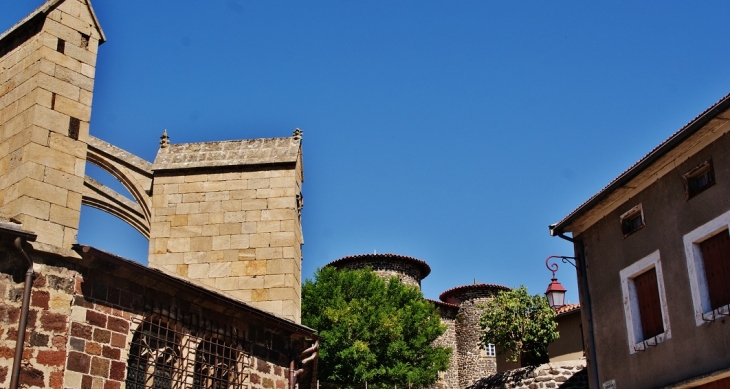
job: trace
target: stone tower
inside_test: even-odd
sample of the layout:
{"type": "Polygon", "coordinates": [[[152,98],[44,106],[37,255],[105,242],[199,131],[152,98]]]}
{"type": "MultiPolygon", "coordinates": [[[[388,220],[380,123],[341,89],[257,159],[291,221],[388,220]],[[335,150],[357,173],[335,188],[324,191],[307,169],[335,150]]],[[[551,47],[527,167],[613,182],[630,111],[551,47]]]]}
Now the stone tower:
{"type": "Polygon", "coordinates": [[[172,272],[217,289],[259,308],[290,319],[299,323],[301,314],[301,247],[303,239],[300,221],[300,211],[303,205],[301,191],[303,179],[301,144],[301,131],[296,130],[293,137],[182,144],[170,144],[165,133],[153,166],[152,201],[149,254],[149,266],[172,272]]]}
{"type": "Polygon", "coordinates": [[[0,216],[22,223],[24,229],[34,231],[38,236],[37,241],[44,244],[69,249],[76,241],[80,214],[93,90],[98,45],[104,42],[105,38],[89,2],[85,0],[49,0],[20,22],[0,36],[0,134],[0,216]]]}
{"type": "Polygon", "coordinates": [[[412,257],[387,253],[385,254],[364,254],[344,257],[334,261],[326,265],[340,269],[358,269],[370,267],[378,276],[388,278],[394,276],[398,277],[403,284],[416,286],[420,288],[421,282],[431,271],[430,266],[424,261],[412,257]]]}
{"type": "Polygon", "coordinates": [[[490,284],[475,284],[452,288],[440,294],[440,300],[454,306],[458,306],[458,311],[453,322],[455,333],[456,347],[455,354],[457,358],[459,387],[464,388],[472,384],[478,379],[497,373],[496,358],[487,356],[485,351],[479,346],[480,327],[479,322],[482,310],[480,306],[492,299],[499,291],[510,290],[505,286],[490,284]]]}
{"type": "Polygon", "coordinates": [[[38,235],[33,249],[74,257],[81,205],[94,207],[118,217],[149,239],[149,265],[227,294],[241,301],[298,323],[301,315],[301,245],[303,241],[300,222],[302,173],[301,131],[296,129],[292,137],[183,144],[171,144],[165,133],[155,162],[151,163],[88,134],[98,45],[106,40],[88,0],[46,0],[43,5],[0,36],[0,220],[11,220],[22,224],[22,228],[38,235]],[[128,190],[133,200],[84,175],[86,162],[94,164],[113,176],[128,190]]]}

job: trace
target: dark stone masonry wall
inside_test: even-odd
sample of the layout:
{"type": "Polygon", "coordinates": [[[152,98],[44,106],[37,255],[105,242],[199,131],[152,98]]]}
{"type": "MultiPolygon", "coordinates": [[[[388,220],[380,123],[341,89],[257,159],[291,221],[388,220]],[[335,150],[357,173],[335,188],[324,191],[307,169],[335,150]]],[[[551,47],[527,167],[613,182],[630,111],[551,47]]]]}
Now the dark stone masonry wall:
{"type": "Polygon", "coordinates": [[[459,306],[459,311],[456,317],[455,324],[457,336],[457,355],[459,375],[459,387],[463,388],[470,385],[480,378],[493,374],[497,372],[496,358],[492,357],[487,357],[483,350],[479,347],[479,341],[480,333],[479,320],[483,310],[480,307],[488,302],[490,298],[470,296],[470,299],[462,302],[459,306]]]}
{"type": "Polygon", "coordinates": [[[387,270],[377,269],[373,271],[379,276],[383,278],[388,279],[392,277],[398,277],[402,283],[406,285],[420,287],[420,281],[411,274],[404,273],[400,271],[392,270],[387,270]]]}
{"type": "MultiPolygon", "coordinates": [[[[289,373],[289,356],[304,346],[261,326],[248,323],[244,320],[227,318],[225,314],[205,308],[189,301],[182,301],[165,293],[165,286],[155,289],[132,282],[103,271],[87,269],[55,256],[34,252],[36,278],[33,284],[30,310],[20,377],[20,387],[119,389],[123,387],[127,372],[127,362],[134,333],[144,319],[154,317],[183,318],[173,322],[176,329],[193,337],[204,336],[197,328],[227,329],[242,335],[243,348],[250,356],[247,371],[251,389],[287,389],[289,373]],[[181,313],[176,316],[172,307],[180,307],[181,313]],[[192,332],[186,328],[187,323],[194,323],[192,332]]],[[[22,263],[12,251],[0,251],[0,369],[0,388],[8,387],[16,342],[23,286],[22,263]]],[[[303,387],[308,387],[308,382],[302,382],[303,387]]]]}
{"type": "Polygon", "coordinates": [[[368,267],[372,268],[375,273],[381,277],[388,278],[395,276],[399,278],[401,282],[407,285],[416,286],[420,288],[422,270],[416,264],[401,260],[397,260],[387,257],[379,258],[377,254],[372,257],[358,257],[357,260],[349,260],[345,262],[340,262],[336,261],[330,264],[338,268],[344,268],[353,270],[368,267]]]}
{"type": "Polygon", "coordinates": [[[586,365],[584,360],[579,361],[569,361],[546,364],[536,367],[529,367],[512,370],[496,374],[490,377],[486,377],[479,380],[468,388],[471,389],[546,389],[550,388],[571,389],[588,389],[588,382],[586,365]]]}
{"type": "Polygon", "coordinates": [[[441,319],[441,323],[447,327],[447,331],[433,342],[434,346],[443,346],[451,348],[452,353],[448,370],[439,373],[439,379],[433,388],[444,389],[454,389],[459,388],[458,366],[455,321],[457,307],[450,307],[441,305],[439,308],[441,319]]]}

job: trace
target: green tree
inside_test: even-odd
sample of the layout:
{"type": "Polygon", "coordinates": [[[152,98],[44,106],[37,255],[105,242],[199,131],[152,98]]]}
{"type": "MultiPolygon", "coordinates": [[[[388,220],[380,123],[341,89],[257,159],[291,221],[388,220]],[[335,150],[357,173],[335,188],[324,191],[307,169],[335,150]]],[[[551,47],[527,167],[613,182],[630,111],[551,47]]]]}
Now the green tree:
{"type": "Polygon", "coordinates": [[[488,302],[482,315],[480,321],[482,345],[490,343],[501,346],[500,354],[507,354],[506,361],[516,363],[519,356],[523,366],[537,365],[549,361],[547,346],[558,338],[557,325],[555,318],[555,312],[548,304],[547,297],[540,295],[530,296],[525,286],[520,286],[520,288],[499,292],[496,297],[488,302]]]}
{"type": "Polygon", "coordinates": [[[437,308],[424,298],[419,288],[403,285],[397,277],[385,281],[369,269],[353,270],[338,270],[328,266],[315,272],[314,281],[306,280],[302,289],[302,323],[318,330],[321,337],[318,376],[323,381],[350,387],[368,382],[368,387],[385,387],[392,388],[395,384],[405,389],[409,383],[414,387],[428,386],[437,380],[439,372],[447,369],[451,352],[450,348],[433,346],[432,342],[447,329],[441,324],[437,308]]]}

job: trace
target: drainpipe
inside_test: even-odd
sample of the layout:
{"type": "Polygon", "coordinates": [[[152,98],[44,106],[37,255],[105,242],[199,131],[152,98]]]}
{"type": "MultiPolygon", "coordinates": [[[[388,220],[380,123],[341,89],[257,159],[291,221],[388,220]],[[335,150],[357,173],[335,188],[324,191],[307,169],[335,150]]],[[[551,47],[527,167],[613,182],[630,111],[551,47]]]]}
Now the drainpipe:
{"type": "Polygon", "coordinates": [[[14,241],[14,247],[20,252],[27,262],[28,266],[25,277],[25,281],[23,297],[21,309],[21,314],[16,343],[15,355],[12,368],[11,382],[9,388],[12,389],[17,389],[21,362],[23,352],[26,328],[29,311],[29,305],[31,293],[31,289],[34,276],[33,267],[33,263],[22,247],[23,239],[17,236],[14,241]]]}
{"type": "Polygon", "coordinates": [[[319,343],[318,339],[312,346],[300,353],[298,357],[301,358],[311,353],[312,354],[300,361],[302,368],[294,371],[295,363],[295,359],[290,360],[290,389],[296,389],[297,377],[304,372],[304,366],[313,361],[315,362],[315,367],[318,357],[319,343]]]}
{"type": "Polygon", "coordinates": [[[587,272],[582,241],[576,240],[567,236],[562,232],[554,231],[551,225],[550,231],[552,236],[557,236],[569,242],[573,243],[575,255],[577,259],[580,285],[585,297],[585,301],[581,301],[581,310],[585,309],[588,320],[588,338],[590,353],[590,358],[591,362],[590,369],[597,389],[599,386],[597,356],[595,348],[595,340],[590,292],[588,287],[587,272]]]}

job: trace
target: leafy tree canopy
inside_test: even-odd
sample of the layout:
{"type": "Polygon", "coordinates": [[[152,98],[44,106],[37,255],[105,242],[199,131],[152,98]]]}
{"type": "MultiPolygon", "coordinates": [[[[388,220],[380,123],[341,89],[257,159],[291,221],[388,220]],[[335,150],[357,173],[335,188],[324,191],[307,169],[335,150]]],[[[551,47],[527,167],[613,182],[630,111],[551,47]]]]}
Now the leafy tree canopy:
{"type": "Polygon", "coordinates": [[[437,308],[430,302],[424,299],[420,289],[402,284],[398,278],[394,277],[386,281],[374,274],[369,268],[358,270],[339,270],[328,266],[315,272],[314,281],[306,280],[302,289],[302,323],[318,330],[321,337],[318,375],[322,381],[339,384],[350,387],[368,382],[368,387],[406,387],[410,383],[413,387],[426,386],[435,383],[439,371],[447,370],[451,348],[432,346],[432,342],[447,329],[441,324],[437,308]]]}
{"type": "Polygon", "coordinates": [[[548,304],[547,298],[542,295],[530,296],[526,288],[522,285],[520,288],[499,292],[495,298],[487,303],[480,320],[480,325],[482,330],[481,339],[482,345],[492,343],[501,346],[500,355],[510,351],[505,359],[509,362],[516,362],[519,356],[523,366],[534,365],[549,362],[547,346],[559,337],[554,311],[548,304]]]}

